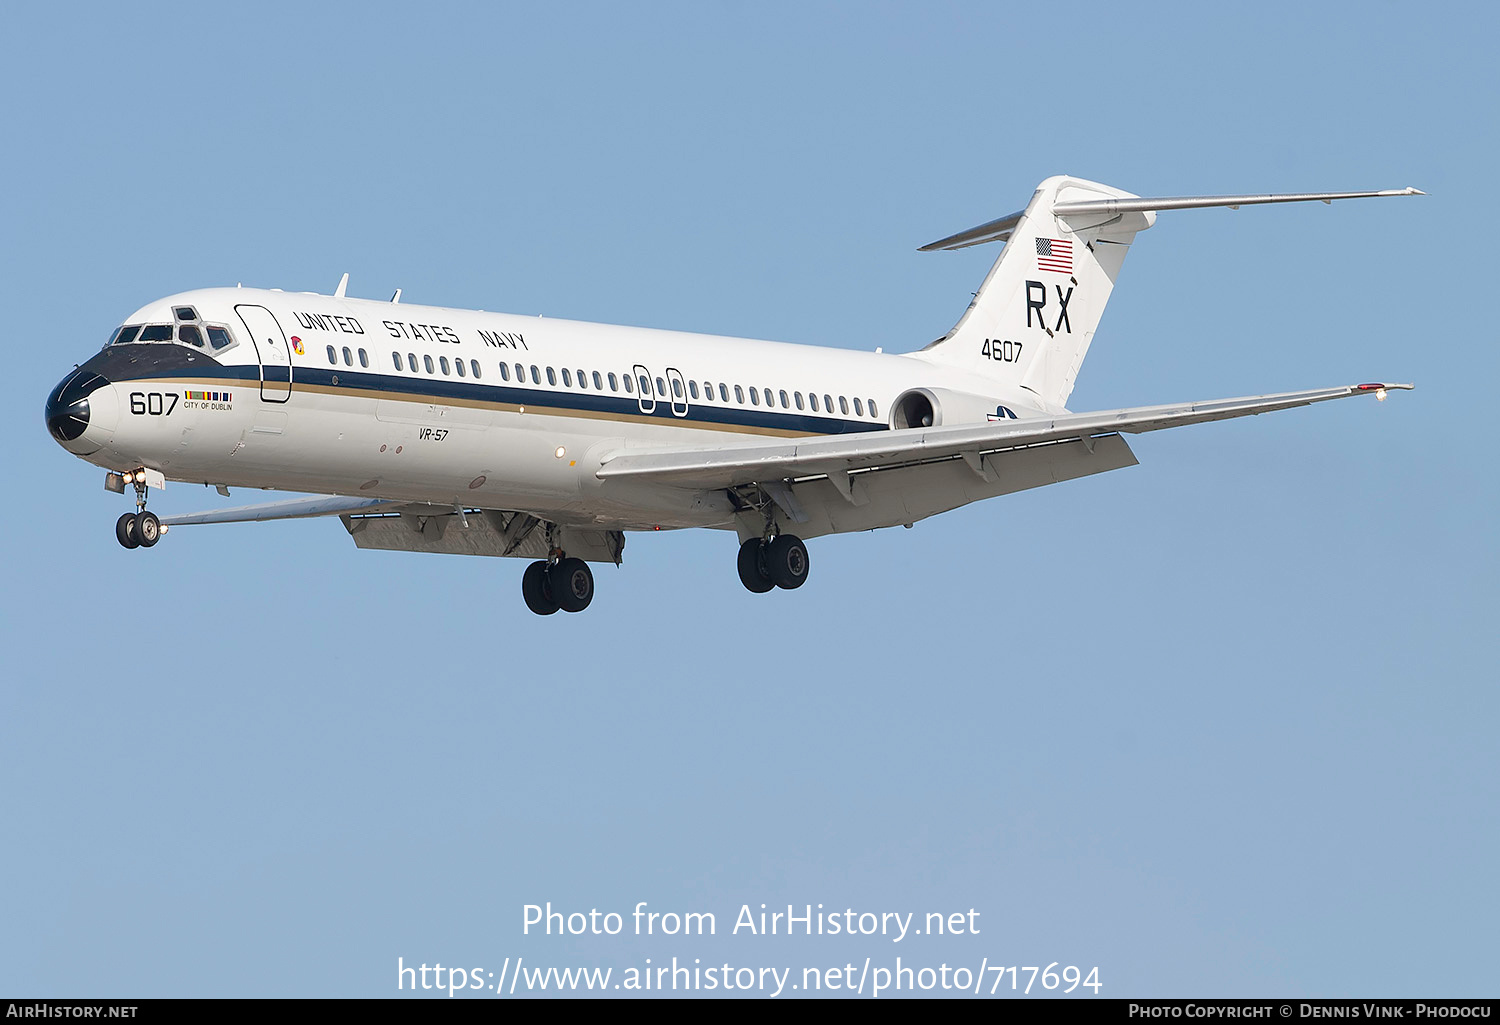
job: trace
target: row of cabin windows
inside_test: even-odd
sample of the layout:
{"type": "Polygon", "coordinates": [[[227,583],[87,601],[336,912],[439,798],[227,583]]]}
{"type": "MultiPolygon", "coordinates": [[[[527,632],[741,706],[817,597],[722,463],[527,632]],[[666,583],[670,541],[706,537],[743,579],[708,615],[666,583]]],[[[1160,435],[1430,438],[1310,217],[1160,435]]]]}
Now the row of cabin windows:
{"type": "MultiPolygon", "coordinates": [[[[835,398],[831,394],[810,392],[806,396],[801,392],[721,383],[717,385],[718,402],[731,403],[731,388],[735,404],[745,405],[747,391],[750,405],[773,408],[794,409],[834,414],[835,398]]],[[[652,395],[652,380],[645,374],[623,374],[577,371],[564,368],[559,372],[563,387],[582,389],[604,391],[606,384],[610,392],[631,394],[652,395]]],[[[513,365],[515,382],[540,386],[544,376],[547,384],[554,387],[559,383],[559,373],[555,368],[523,365],[499,363],[501,380],[511,382],[513,365]]],[[[704,381],[700,392],[698,380],[688,380],[686,396],[681,378],[673,377],[670,382],[670,395],[680,400],[690,397],[694,401],[715,401],[716,388],[712,382],[704,381]]],[[[445,354],[436,359],[424,353],[421,364],[427,374],[450,375],[450,360],[445,354]]],[[[453,358],[451,370],[460,377],[482,378],[479,361],[453,358]]],[[[879,414],[876,402],[855,397],[851,402],[854,416],[877,418],[879,414]]],[[[412,373],[420,373],[417,354],[407,353],[404,367],[401,353],[392,351],[392,362],[397,372],[407,369],[412,373]]],[[[356,351],[361,368],[369,368],[369,357],[363,347],[353,351],[346,345],[341,352],[344,366],[353,366],[356,351]]],[[[668,380],[658,375],[655,379],[655,396],[667,399],[669,390],[668,380]]],[[[841,394],[836,400],[840,415],[850,415],[851,401],[841,394]]],[[[331,365],[338,365],[340,352],[332,345],[327,345],[327,356],[331,365]]]]}
{"type": "MultiPolygon", "coordinates": [[[[440,371],[442,375],[449,376],[455,372],[459,378],[469,377],[470,372],[478,380],[482,375],[478,360],[471,360],[466,364],[462,358],[455,357],[451,363],[446,355],[438,357],[436,363],[431,355],[423,355],[422,360],[427,374],[431,375],[440,371]]],[[[370,367],[368,353],[362,348],[351,351],[350,347],[346,346],[341,349],[343,364],[352,367],[356,354],[361,368],[370,367]]],[[[331,345],[327,345],[327,356],[331,365],[338,365],[340,352],[331,345]]],[[[405,356],[411,373],[420,373],[416,354],[409,353],[405,356]]],[[[401,353],[392,351],[393,366],[398,372],[404,369],[401,353]]]]}
{"type": "MultiPolygon", "coordinates": [[[[744,406],[748,390],[750,405],[778,408],[791,409],[835,413],[835,397],[825,392],[821,397],[816,393],[793,392],[722,383],[717,386],[718,401],[727,404],[731,402],[731,388],[734,402],[744,406]]],[[[602,392],[607,384],[609,392],[636,394],[637,386],[642,396],[652,396],[652,379],[644,374],[635,373],[623,374],[580,371],[576,371],[576,386],[582,390],[594,389],[602,392]]],[[[678,400],[715,401],[715,384],[704,380],[701,391],[697,380],[687,380],[685,396],[683,380],[674,376],[670,381],[670,395],[678,400]]],[[[513,366],[516,383],[541,385],[544,375],[548,385],[557,386],[560,374],[553,367],[525,366],[517,362],[513,366]]],[[[879,417],[877,405],[873,399],[865,400],[857,397],[852,400],[854,415],[879,417]]],[[[654,396],[664,399],[669,397],[669,384],[663,376],[656,376],[654,396]]],[[[571,388],[575,386],[575,375],[566,367],[560,371],[561,385],[571,388]]],[[[849,415],[851,402],[843,395],[837,397],[837,408],[842,415],[849,415]]],[[[510,365],[501,362],[499,368],[502,380],[512,380],[510,365]]]]}
{"type": "MultiPolygon", "coordinates": [[[[328,345],[326,349],[328,361],[332,365],[338,365],[338,353],[333,345],[328,345]]],[[[342,351],[344,365],[353,366],[353,357],[349,346],[343,346],[342,351]]],[[[360,365],[365,368],[369,368],[369,360],[365,349],[359,348],[357,352],[360,365]]]]}
{"type": "MultiPolygon", "coordinates": [[[[476,380],[482,377],[481,367],[477,360],[469,360],[467,367],[463,358],[455,357],[452,362],[453,370],[461,378],[469,376],[470,372],[476,380]]],[[[442,375],[449,376],[451,371],[447,355],[437,357],[436,363],[431,355],[424,354],[422,358],[426,373],[430,375],[440,370],[442,375]]],[[[406,358],[410,373],[420,373],[417,357],[414,353],[407,353],[406,358]]],[[[394,367],[400,372],[403,368],[401,353],[393,351],[391,355],[394,367]]]]}

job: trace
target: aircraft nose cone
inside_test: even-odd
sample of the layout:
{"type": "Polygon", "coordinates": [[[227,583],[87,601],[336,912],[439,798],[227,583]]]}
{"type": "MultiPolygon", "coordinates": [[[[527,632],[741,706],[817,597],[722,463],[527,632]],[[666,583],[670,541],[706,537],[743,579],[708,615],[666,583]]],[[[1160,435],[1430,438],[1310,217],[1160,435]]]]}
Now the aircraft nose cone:
{"type": "Polygon", "coordinates": [[[67,449],[74,450],[90,425],[92,413],[90,397],[109,385],[108,379],[92,371],[79,368],[68,375],[54,388],[47,400],[44,412],[47,428],[54,438],[67,449]]]}

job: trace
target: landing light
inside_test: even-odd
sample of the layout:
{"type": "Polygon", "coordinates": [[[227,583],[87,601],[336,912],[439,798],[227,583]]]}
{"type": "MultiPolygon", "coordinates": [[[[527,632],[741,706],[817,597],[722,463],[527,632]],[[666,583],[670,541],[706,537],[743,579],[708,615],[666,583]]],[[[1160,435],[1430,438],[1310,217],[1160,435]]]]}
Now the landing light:
{"type": "Polygon", "coordinates": [[[134,481],[138,483],[144,483],[146,478],[146,473],[144,469],[140,469],[134,472],[133,477],[134,481]]]}
{"type": "Polygon", "coordinates": [[[556,458],[560,459],[564,457],[566,453],[565,447],[559,446],[555,451],[556,458]]]}

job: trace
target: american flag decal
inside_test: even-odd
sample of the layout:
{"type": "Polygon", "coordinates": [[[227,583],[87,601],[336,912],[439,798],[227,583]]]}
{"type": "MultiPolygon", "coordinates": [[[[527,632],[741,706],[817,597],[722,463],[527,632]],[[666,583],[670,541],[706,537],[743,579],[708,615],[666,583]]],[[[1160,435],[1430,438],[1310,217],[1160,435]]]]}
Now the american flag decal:
{"type": "Polygon", "coordinates": [[[1073,273],[1073,245],[1071,241],[1045,238],[1036,238],[1037,264],[1039,270],[1067,274],[1073,273]]]}

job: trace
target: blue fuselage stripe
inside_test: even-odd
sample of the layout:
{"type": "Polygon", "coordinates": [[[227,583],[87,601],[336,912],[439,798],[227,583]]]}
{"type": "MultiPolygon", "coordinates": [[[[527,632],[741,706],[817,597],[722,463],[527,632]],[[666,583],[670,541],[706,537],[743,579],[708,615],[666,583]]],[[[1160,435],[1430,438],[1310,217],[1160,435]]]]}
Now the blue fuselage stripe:
{"type": "MultiPolygon", "coordinates": [[[[686,416],[674,415],[671,401],[657,398],[654,410],[644,412],[636,398],[583,390],[566,391],[544,388],[518,387],[513,384],[404,376],[344,368],[321,368],[298,365],[293,368],[292,396],[299,386],[383,393],[394,399],[422,401],[453,400],[526,406],[537,411],[586,412],[627,419],[644,417],[666,423],[706,424],[818,434],[862,433],[889,429],[885,423],[853,420],[785,410],[771,411],[752,407],[688,402],[686,416]]],[[[225,366],[203,360],[189,368],[180,366],[154,372],[143,366],[139,376],[113,374],[114,379],[195,378],[231,381],[259,389],[260,369],[258,365],[225,366]]]]}

